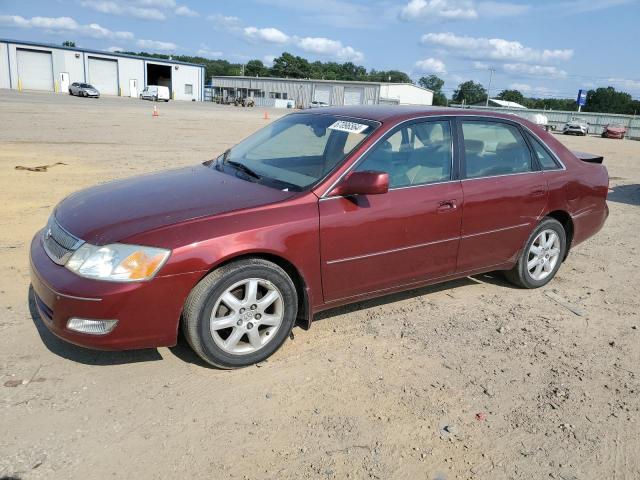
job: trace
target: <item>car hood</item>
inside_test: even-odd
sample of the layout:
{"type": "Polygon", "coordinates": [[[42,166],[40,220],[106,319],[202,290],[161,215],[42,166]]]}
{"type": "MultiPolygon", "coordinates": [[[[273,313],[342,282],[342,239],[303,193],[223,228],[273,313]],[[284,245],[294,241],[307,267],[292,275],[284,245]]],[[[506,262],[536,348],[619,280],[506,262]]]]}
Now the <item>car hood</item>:
{"type": "Polygon", "coordinates": [[[56,208],[55,215],[60,225],[74,235],[92,244],[102,245],[119,241],[143,232],[200,217],[215,215],[277,202],[292,197],[295,193],[278,190],[222,173],[204,165],[199,165],[111,182],[77,192],[64,199],[56,208]]]}
{"type": "Polygon", "coordinates": [[[626,132],[626,128],[622,127],[607,126],[605,127],[607,131],[617,133],[622,133],[626,132]]]}
{"type": "Polygon", "coordinates": [[[579,122],[568,122],[566,125],[569,127],[586,128],[587,126],[586,124],[579,122]]]}

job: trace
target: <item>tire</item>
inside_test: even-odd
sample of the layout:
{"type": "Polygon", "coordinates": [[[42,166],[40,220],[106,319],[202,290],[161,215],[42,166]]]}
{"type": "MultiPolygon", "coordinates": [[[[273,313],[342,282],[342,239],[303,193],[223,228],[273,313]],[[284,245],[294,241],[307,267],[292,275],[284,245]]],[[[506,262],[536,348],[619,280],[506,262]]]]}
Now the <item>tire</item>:
{"type": "Polygon", "coordinates": [[[507,280],[520,287],[530,289],[542,287],[551,281],[556,274],[566,254],[566,233],[561,223],[554,219],[547,217],[541,221],[531,234],[525,244],[516,264],[511,271],[504,272],[507,280]],[[541,241],[546,238],[550,242],[554,240],[553,246],[544,246],[541,241]],[[532,246],[539,250],[539,254],[532,251],[532,246]],[[527,268],[529,264],[533,264],[532,268],[527,268]],[[540,237],[544,232],[546,237],[540,237]],[[532,263],[538,258],[538,263],[532,263]],[[553,232],[557,237],[552,237],[553,232]]]}
{"type": "Polygon", "coordinates": [[[71,89],[68,90],[69,95],[73,95],[71,89]]]}
{"type": "Polygon", "coordinates": [[[285,271],[274,263],[261,259],[247,259],[228,264],[212,272],[202,279],[190,293],[185,304],[182,320],[183,332],[191,348],[206,362],[218,368],[227,369],[241,368],[263,361],[277,351],[289,335],[297,317],[298,298],[295,285],[285,271]],[[253,281],[256,285],[253,295],[249,292],[253,281]]]}

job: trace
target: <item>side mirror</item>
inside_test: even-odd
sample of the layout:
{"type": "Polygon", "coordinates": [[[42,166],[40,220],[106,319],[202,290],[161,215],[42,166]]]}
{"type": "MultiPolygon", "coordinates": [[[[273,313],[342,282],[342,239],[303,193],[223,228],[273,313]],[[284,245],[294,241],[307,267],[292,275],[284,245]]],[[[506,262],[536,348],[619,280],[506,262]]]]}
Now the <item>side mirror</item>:
{"type": "Polygon", "coordinates": [[[387,193],[389,188],[389,176],[387,172],[373,171],[361,171],[359,172],[353,172],[349,174],[330,192],[330,196],[372,195],[387,193]]]}

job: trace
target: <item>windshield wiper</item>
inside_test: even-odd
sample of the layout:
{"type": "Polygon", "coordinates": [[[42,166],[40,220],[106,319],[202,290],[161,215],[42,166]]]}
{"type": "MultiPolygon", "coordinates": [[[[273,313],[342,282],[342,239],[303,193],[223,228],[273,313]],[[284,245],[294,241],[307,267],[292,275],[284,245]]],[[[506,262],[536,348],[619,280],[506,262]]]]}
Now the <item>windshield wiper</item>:
{"type": "Polygon", "coordinates": [[[247,166],[239,162],[227,159],[223,161],[223,163],[228,164],[254,178],[258,180],[259,180],[263,177],[257,173],[247,166]]]}

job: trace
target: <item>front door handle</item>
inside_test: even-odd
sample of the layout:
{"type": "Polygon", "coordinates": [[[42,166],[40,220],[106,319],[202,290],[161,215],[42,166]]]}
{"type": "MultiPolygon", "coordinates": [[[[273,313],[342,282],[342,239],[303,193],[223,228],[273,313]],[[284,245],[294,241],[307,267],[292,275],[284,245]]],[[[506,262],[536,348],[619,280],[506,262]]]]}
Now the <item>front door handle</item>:
{"type": "Polygon", "coordinates": [[[438,213],[445,213],[449,212],[454,211],[457,209],[456,201],[454,200],[447,200],[439,202],[437,210],[438,213]]]}

